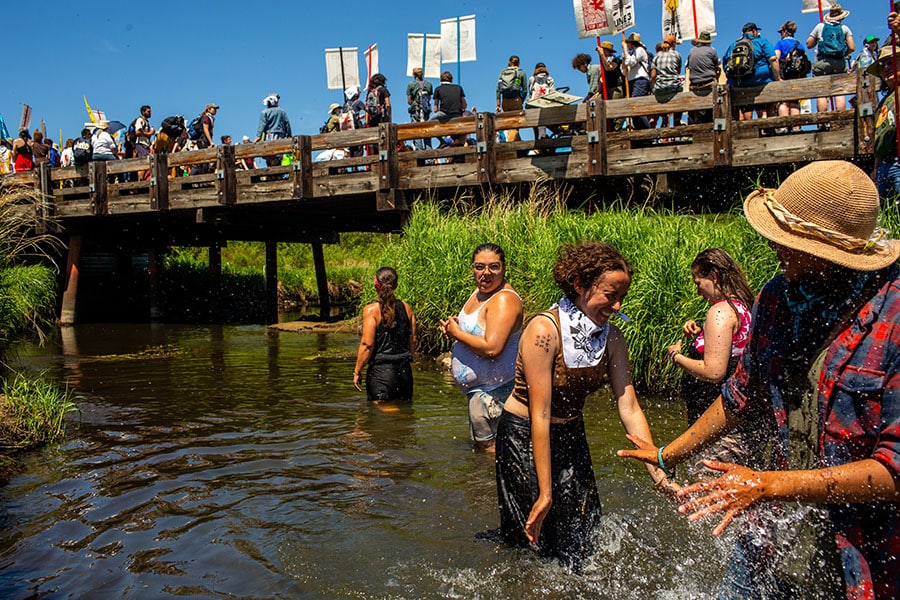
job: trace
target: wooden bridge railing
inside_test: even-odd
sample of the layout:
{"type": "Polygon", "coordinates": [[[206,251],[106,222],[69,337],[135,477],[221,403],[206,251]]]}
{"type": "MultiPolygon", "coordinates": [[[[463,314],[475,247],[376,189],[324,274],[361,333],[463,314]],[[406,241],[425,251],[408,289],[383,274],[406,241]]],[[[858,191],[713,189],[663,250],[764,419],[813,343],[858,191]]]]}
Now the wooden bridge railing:
{"type": "Polygon", "coordinates": [[[375,194],[377,210],[405,210],[406,192],[439,188],[529,182],[544,178],[571,179],[799,162],[828,158],[850,158],[871,153],[874,127],[875,80],[847,74],[773,83],[757,88],[732,89],[721,85],[704,93],[684,92],[665,98],[650,96],[498,114],[486,113],[444,121],[403,124],[383,124],[375,128],[192,151],[15,174],[0,179],[0,186],[29,185],[40,187],[49,199],[50,209],[57,217],[68,218],[333,198],[375,194]],[[856,109],[740,121],[733,119],[733,109],[820,97],[856,95],[856,109]],[[628,131],[609,131],[608,122],[621,118],[700,110],[712,110],[713,123],[628,131]],[[498,131],[545,126],[554,134],[546,139],[498,143],[498,131]],[[285,154],[292,155],[293,164],[245,170],[237,161],[285,154]],[[458,145],[418,151],[406,151],[412,141],[426,138],[459,139],[458,145]],[[365,155],[318,162],[313,159],[320,151],[369,147],[365,155]],[[196,165],[206,165],[202,172],[189,173],[196,165]],[[788,135],[775,135],[778,129],[790,128],[788,135]]]}

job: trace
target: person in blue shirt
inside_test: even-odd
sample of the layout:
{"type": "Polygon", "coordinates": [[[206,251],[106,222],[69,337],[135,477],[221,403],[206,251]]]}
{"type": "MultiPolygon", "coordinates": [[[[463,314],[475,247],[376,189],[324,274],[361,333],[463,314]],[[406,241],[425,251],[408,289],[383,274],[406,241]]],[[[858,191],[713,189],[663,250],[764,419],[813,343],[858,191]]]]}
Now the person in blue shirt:
{"type": "MultiPolygon", "coordinates": [[[[753,87],[760,86],[773,81],[781,80],[778,61],[776,57],[774,46],[766,39],[760,36],[760,30],[754,22],[748,22],[743,26],[741,39],[751,39],[754,49],[755,69],[753,75],[741,80],[734,80],[729,76],[727,82],[731,87],[753,87]]],[[[743,120],[750,119],[755,108],[758,116],[765,117],[766,113],[765,107],[748,107],[740,111],[739,118],[743,120]]],[[[727,64],[737,42],[736,40],[727,49],[724,55],[723,64],[727,64]]]]}

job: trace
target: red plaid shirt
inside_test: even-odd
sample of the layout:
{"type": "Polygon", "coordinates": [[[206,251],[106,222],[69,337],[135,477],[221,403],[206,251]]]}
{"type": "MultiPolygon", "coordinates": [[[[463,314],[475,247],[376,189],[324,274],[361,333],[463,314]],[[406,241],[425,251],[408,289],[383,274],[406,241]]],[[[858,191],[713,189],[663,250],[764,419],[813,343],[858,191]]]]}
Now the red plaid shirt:
{"type": "MultiPolygon", "coordinates": [[[[818,459],[822,468],[873,458],[886,466],[895,478],[900,477],[900,269],[893,266],[877,274],[885,282],[829,346],[819,381],[819,428],[818,459]]],[[[747,349],[732,378],[722,387],[726,410],[744,418],[762,419],[773,427],[775,438],[772,469],[786,470],[788,450],[787,414],[783,390],[790,366],[784,356],[786,325],[786,281],[781,275],[767,283],[754,304],[751,334],[747,349]]],[[[834,528],[837,546],[843,566],[847,597],[853,599],[896,598],[900,590],[900,504],[887,502],[827,505],[834,528]]]]}

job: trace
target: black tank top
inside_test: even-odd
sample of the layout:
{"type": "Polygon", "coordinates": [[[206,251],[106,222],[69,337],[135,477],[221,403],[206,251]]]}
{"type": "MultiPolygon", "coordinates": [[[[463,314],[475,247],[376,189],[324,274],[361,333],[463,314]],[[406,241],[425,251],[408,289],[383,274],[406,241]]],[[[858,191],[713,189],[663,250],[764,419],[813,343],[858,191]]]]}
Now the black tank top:
{"type": "Polygon", "coordinates": [[[411,325],[404,302],[397,300],[395,307],[395,318],[393,327],[386,327],[383,323],[379,323],[376,327],[374,348],[369,363],[374,364],[411,360],[412,356],[410,352],[411,325]]]}

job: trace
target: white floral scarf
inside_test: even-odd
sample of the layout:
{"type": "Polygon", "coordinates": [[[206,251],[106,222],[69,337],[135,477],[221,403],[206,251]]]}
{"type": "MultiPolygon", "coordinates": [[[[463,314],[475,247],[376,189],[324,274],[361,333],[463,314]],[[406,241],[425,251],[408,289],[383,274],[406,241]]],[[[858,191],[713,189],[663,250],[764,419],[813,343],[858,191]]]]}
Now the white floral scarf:
{"type": "Polygon", "coordinates": [[[567,297],[563,297],[558,304],[550,308],[558,308],[562,341],[563,357],[565,365],[570,368],[580,368],[596,366],[602,359],[605,351],[609,329],[609,323],[601,326],[596,324],[588,317],[567,297]]]}

